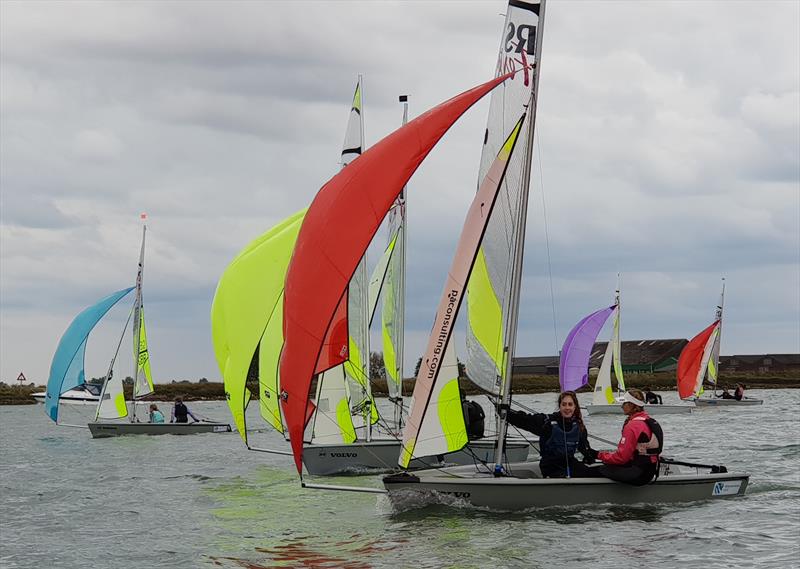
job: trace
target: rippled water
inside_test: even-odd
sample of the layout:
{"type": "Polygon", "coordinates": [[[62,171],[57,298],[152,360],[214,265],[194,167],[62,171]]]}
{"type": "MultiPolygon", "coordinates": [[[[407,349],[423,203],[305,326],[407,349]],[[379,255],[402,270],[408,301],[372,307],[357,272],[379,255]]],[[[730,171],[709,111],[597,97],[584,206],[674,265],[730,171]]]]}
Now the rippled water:
{"type": "MultiPolygon", "coordinates": [[[[687,415],[659,416],[666,435],[666,455],[676,458],[726,464],[730,470],[751,472],[751,484],[744,498],[680,505],[573,508],[557,508],[514,514],[441,506],[395,510],[384,496],[300,489],[291,458],[246,451],[237,434],[208,434],[192,436],[131,437],[92,440],[87,430],[54,426],[45,416],[41,406],[0,407],[0,568],[155,567],[355,567],[606,567],[629,566],[674,567],[800,567],[800,424],[800,390],[752,391],[748,393],[766,399],[761,408],[707,409],[687,415]]],[[[591,433],[616,441],[622,416],[599,416],[586,419],[591,433]]],[[[191,405],[194,411],[219,420],[229,418],[225,404],[218,402],[191,405]]],[[[519,397],[522,402],[544,412],[554,408],[554,394],[519,397]]],[[[377,477],[322,480],[326,482],[379,486],[377,477]]],[[[287,448],[278,434],[263,433],[273,447],[287,448]]],[[[68,415],[78,423],[80,411],[70,409],[68,415]]],[[[674,402],[675,393],[665,396],[665,403],[674,402]]]]}

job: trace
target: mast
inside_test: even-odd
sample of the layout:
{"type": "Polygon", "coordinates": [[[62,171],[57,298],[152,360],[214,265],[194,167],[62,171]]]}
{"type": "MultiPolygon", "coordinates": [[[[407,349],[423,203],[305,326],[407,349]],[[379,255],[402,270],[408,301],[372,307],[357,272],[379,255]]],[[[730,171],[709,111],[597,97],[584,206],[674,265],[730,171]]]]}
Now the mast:
{"type": "Polygon", "coordinates": [[[714,389],[714,395],[716,396],[719,373],[719,360],[721,347],[722,325],[724,303],[725,285],[725,277],[722,277],[722,288],[719,302],[716,309],[715,315],[715,319],[719,322],[717,331],[717,335],[714,348],[711,356],[714,375],[713,379],[714,389]]]}
{"type": "Polygon", "coordinates": [[[615,376],[617,381],[617,392],[620,397],[625,388],[622,372],[621,359],[621,339],[620,328],[621,312],[620,295],[621,283],[620,272],[617,275],[617,286],[615,292],[615,301],[616,315],[613,324],[613,340],[614,344],[613,349],[613,359],[615,376]]]}
{"type": "MultiPolygon", "coordinates": [[[[404,338],[406,265],[406,237],[407,227],[406,204],[406,185],[399,195],[399,203],[401,219],[400,230],[401,263],[400,276],[398,286],[398,309],[395,314],[395,318],[399,320],[396,350],[395,354],[399,384],[399,402],[395,403],[394,414],[394,423],[398,431],[402,431],[403,390],[404,338]]],[[[408,95],[400,95],[399,102],[403,103],[403,114],[402,125],[406,125],[408,121],[408,95]]]]}
{"type": "MultiPolygon", "coordinates": [[[[139,381],[141,338],[142,287],[146,232],[147,226],[143,223],[142,239],[138,269],[136,280],[136,295],[134,303],[133,324],[134,335],[133,339],[134,345],[134,370],[132,400],[132,409],[131,422],[136,422],[136,406],[139,381]]],[[[146,214],[141,214],[141,219],[146,221],[146,214]]]]}
{"type": "Polygon", "coordinates": [[[507,342],[504,348],[505,378],[500,387],[500,405],[498,415],[497,439],[494,456],[494,473],[496,477],[503,474],[503,457],[508,425],[507,411],[510,407],[513,366],[513,359],[516,341],[524,251],[524,241],[526,230],[528,199],[535,128],[536,110],[540,73],[541,53],[545,12],[545,0],[541,0],[538,22],[536,28],[536,49],[533,70],[533,88],[530,95],[528,134],[525,151],[525,159],[522,180],[521,205],[516,222],[512,280],[508,305],[509,309],[507,342]]]}
{"type": "MultiPolygon", "coordinates": [[[[361,280],[364,290],[364,295],[360,307],[362,314],[361,318],[363,335],[365,339],[366,353],[362,354],[363,362],[363,371],[365,374],[365,384],[366,398],[363,412],[366,429],[366,442],[371,441],[372,433],[372,400],[370,365],[371,354],[369,330],[369,309],[368,296],[366,292],[366,284],[368,281],[366,271],[367,254],[366,250],[359,264],[359,270],[361,273],[361,280]]],[[[362,152],[365,147],[364,126],[363,76],[359,73],[358,80],[361,96],[361,104],[359,116],[360,135],[362,152]]]]}

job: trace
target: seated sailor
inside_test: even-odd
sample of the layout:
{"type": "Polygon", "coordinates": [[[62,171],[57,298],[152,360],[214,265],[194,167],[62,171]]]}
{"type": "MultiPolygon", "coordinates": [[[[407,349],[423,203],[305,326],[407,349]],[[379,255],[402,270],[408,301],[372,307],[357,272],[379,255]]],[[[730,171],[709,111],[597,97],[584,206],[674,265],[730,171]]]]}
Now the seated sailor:
{"type": "Polygon", "coordinates": [[[598,476],[591,471],[596,470],[584,465],[593,462],[597,452],[592,450],[588,441],[588,432],[584,424],[576,394],[572,391],[565,391],[558,396],[558,411],[551,414],[537,413],[532,414],[507,409],[507,416],[509,424],[531,432],[539,436],[540,460],[539,464],[543,476],[551,478],[598,476]],[[575,456],[577,450],[584,456],[584,462],[579,462],[575,456]]]}

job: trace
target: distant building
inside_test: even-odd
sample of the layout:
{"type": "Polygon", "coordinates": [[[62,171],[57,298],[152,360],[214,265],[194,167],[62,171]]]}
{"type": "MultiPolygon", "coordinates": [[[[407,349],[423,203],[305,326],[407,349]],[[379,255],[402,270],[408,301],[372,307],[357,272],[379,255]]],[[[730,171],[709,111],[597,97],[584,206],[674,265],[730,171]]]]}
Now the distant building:
{"type": "MultiPolygon", "coordinates": [[[[622,363],[623,372],[649,372],[672,371],[676,369],[678,356],[688,341],[684,339],[664,339],[660,340],[647,340],[625,341],[621,342],[622,363]]],[[[536,356],[532,357],[520,357],[514,358],[514,374],[519,375],[558,375],[559,369],[559,356],[536,356]]],[[[607,342],[599,342],[594,344],[590,359],[589,367],[599,367],[607,347],[607,342]]]]}
{"type": "Polygon", "coordinates": [[[534,356],[532,357],[520,357],[514,358],[513,367],[513,374],[518,375],[558,375],[559,371],[559,356],[534,356]]]}
{"type": "MultiPolygon", "coordinates": [[[[625,341],[621,342],[621,357],[623,374],[627,372],[642,372],[647,373],[676,371],[677,367],[677,362],[681,352],[689,341],[685,339],[657,339],[655,340],[645,340],[625,341]]],[[[590,359],[590,367],[599,367],[607,347],[607,342],[597,342],[594,346],[590,359]]]]}
{"type": "MultiPolygon", "coordinates": [[[[621,342],[622,373],[676,372],[679,355],[688,343],[687,339],[657,339],[655,340],[638,340],[621,342]]],[[[800,354],[765,354],[763,355],[744,355],[720,356],[720,372],[740,372],[759,373],[782,372],[800,372],[800,354]]],[[[559,367],[559,356],[554,356],[514,357],[514,375],[558,375],[559,367]]],[[[594,344],[590,357],[589,368],[599,368],[607,347],[608,342],[599,342],[594,344]]]]}
{"type": "Polygon", "coordinates": [[[764,354],[762,355],[744,355],[720,356],[720,372],[742,372],[759,373],[782,372],[800,372],[800,354],[764,354]]]}

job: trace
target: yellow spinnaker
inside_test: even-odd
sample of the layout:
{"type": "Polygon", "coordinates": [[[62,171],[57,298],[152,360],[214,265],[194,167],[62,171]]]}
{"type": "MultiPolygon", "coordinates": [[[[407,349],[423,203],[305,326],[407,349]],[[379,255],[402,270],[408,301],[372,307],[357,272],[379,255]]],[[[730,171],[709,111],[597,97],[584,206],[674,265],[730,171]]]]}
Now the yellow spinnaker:
{"type": "MultiPolygon", "coordinates": [[[[261,349],[279,350],[283,341],[281,326],[268,326],[271,320],[282,316],[281,298],[287,269],[305,212],[303,209],[287,218],[253,241],[237,255],[223,273],[218,284],[211,310],[212,336],[216,359],[223,378],[227,401],[241,437],[247,444],[245,409],[251,395],[246,387],[247,374],[257,346],[261,343],[261,349]],[[273,337],[265,337],[266,330],[273,337]]],[[[273,400],[277,402],[278,386],[277,366],[260,370],[260,375],[269,377],[266,384],[271,386],[273,400]]],[[[281,425],[280,419],[270,412],[272,426],[281,425]]],[[[263,376],[259,383],[266,385],[263,376]]]]}

